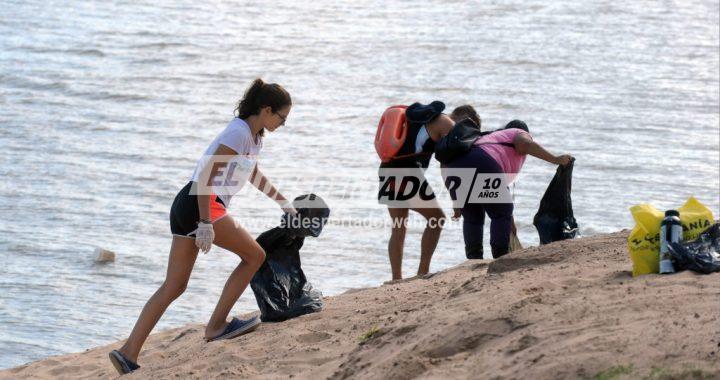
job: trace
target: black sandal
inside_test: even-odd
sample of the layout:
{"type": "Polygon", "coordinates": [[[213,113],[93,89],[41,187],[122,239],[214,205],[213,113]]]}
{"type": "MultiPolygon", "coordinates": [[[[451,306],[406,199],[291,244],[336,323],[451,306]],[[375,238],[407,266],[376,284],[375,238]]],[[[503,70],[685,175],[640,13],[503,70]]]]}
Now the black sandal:
{"type": "Polygon", "coordinates": [[[138,364],[126,358],[123,354],[116,350],[114,350],[109,353],[110,360],[117,371],[122,375],[130,373],[140,368],[138,364]]]}

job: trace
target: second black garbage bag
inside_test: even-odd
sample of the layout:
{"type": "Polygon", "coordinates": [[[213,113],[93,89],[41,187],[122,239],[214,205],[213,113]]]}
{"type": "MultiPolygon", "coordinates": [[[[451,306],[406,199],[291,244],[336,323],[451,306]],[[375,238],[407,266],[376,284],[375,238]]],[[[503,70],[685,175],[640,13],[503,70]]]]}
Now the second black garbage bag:
{"type": "Polygon", "coordinates": [[[296,198],[293,203],[298,212],[296,216],[285,214],[282,218],[281,225],[261,234],[256,240],[266,253],[266,260],[251,280],[251,287],[259,307],[262,321],[281,321],[322,310],[323,304],[321,292],[313,287],[307,280],[301,267],[300,252],[306,237],[318,237],[329,216],[330,211],[325,202],[316,194],[308,194],[296,198]]]}
{"type": "Polygon", "coordinates": [[[715,272],[720,272],[720,224],[716,223],[701,234],[696,240],[685,242],[669,244],[668,248],[673,259],[673,263],[676,270],[682,270],[689,269],[699,273],[707,274],[715,272]]]}
{"type": "Polygon", "coordinates": [[[573,213],[571,197],[572,177],[572,173],[575,160],[573,158],[567,166],[559,166],[540,203],[540,207],[534,218],[533,223],[538,231],[541,244],[547,244],[556,241],[575,238],[578,233],[578,226],[573,213]]]}

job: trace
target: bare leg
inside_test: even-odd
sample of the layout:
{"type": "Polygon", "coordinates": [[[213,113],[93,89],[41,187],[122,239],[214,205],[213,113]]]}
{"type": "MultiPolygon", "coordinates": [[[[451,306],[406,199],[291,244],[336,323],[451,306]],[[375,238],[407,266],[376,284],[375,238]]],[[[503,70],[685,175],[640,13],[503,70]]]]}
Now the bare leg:
{"type": "Polygon", "coordinates": [[[198,251],[193,239],[173,236],[169,258],[166,279],[157,291],[153,294],[144,307],[126,343],[119,350],[126,358],[136,362],[140,351],[146,339],[169,305],[185,291],[198,251]]]}
{"type": "Polygon", "coordinates": [[[404,242],[406,233],[406,223],[409,211],[407,208],[393,208],[389,207],[388,210],[392,219],[392,227],[391,236],[388,245],[389,260],[390,260],[392,275],[392,279],[395,280],[402,279],[402,262],[404,246],[404,242]]]}
{"type": "Polygon", "coordinates": [[[205,338],[212,338],[222,333],[228,324],[227,317],[236,302],[247,286],[258,269],[263,263],[265,259],[265,252],[246,230],[235,223],[232,217],[228,215],[213,223],[215,234],[214,244],[237,254],[242,260],[228,278],[216,307],[205,330],[205,338]]]}
{"type": "Polygon", "coordinates": [[[417,209],[412,209],[425,217],[427,221],[425,229],[422,236],[421,245],[421,256],[417,274],[420,276],[427,274],[429,272],[431,259],[439,240],[445,220],[445,216],[443,212],[440,208],[419,208],[417,209]]]}

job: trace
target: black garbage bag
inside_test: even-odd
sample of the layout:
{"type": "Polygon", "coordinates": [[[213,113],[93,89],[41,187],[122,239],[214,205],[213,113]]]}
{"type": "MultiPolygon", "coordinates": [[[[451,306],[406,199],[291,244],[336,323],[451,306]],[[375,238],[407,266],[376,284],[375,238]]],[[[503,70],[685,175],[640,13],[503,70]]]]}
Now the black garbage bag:
{"type": "Polygon", "coordinates": [[[262,321],[281,321],[322,310],[323,304],[321,292],[313,287],[307,280],[301,268],[300,252],[306,236],[318,237],[329,216],[329,209],[324,201],[313,193],[296,198],[293,203],[298,212],[297,217],[286,214],[282,217],[281,225],[261,234],[256,240],[266,253],[266,260],[254,276],[250,284],[260,310],[262,321]]]}
{"type": "Polygon", "coordinates": [[[540,203],[540,207],[534,218],[533,223],[538,231],[541,244],[547,244],[556,241],[575,238],[578,234],[578,226],[573,214],[571,198],[571,185],[574,162],[574,157],[567,166],[559,166],[540,203]]]}
{"type": "Polygon", "coordinates": [[[693,241],[682,243],[672,243],[668,245],[668,249],[672,257],[673,265],[676,271],[688,269],[700,273],[707,274],[720,271],[720,224],[716,223],[710,227],[699,235],[697,239],[693,241]]]}

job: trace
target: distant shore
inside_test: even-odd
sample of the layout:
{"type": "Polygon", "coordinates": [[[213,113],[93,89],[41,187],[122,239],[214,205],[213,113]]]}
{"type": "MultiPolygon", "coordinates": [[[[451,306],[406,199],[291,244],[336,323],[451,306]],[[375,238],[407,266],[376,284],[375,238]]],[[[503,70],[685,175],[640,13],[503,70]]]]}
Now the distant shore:
{"type": "MultiPolygon", "coordinates": [[[[317,378],[504,378],[608,378],[719,378],[720,370],[720,274],[704,275],[686,272],[668,276],[650,275],[631,278],[625,231],[589,237],[525,249],[494,261],[470,261],[427,277],[405,280],[374,288],[353,290],[327,299],[324,311],[280,323],[267,323],[245,337],[207,344],[202,340],[203,325],[195,324],[151,335],[140,358],[142,369],[122,379],[147,378],[205,379],[214,377],[317,378]]],[[[81,353],[52,357],[0,372],[0,379],[35,378],[105,378],[118,376],[107,358],[108,351],[119,346],[120,342],[81,353]]]]}

